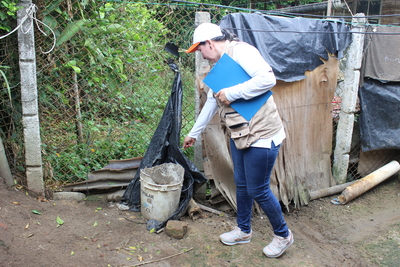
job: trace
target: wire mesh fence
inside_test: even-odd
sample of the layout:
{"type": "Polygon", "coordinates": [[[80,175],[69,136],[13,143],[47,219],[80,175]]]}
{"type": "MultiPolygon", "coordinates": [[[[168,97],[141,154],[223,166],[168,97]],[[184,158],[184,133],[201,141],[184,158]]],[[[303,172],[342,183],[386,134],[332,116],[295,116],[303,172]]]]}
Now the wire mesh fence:
{"type": "MultiPolygon", "coordinates": [[[[162,115],[170,93],[174,75],[166,62],[171,57],[178,63],[182,76],[184,93],[182,108],[182,140],[195,121],[195,102],[194,57],[190,54],[181,53],[179,58],[165,51],[164,46],[170,41],[182,49],[190,47],[194,26],[195,11],[205,11],[210,13],[212,22],[217,23],[226,13],[239,11],[210,5],[190,4],[169,4],[158,1],[148,4],[131,1],[60,1],[40,0],[34,2],[37,6],[36,18],[44,23],[35,29],[38,90],[44,178],[47,187],[56,187],[61,185],[85,180],[89,172],[103,168],[109,161],[143,156],[162,115]]],[[[0,56],[2,69],[12,90],[1,90],[0,114],[1,134],[13,172],[24,183],[23,128],[21,124],[17,40],[15,35],[1,40],[0,56]]],[[[359,178],[360,141],[356,122],[350,157],[348,180],[359,178]]],[[[340,105],[341,89],[339,84],[336,95],[332,102],[332,116],[334,126],[340,118],[340,105]]],[[[368,164],[366,172],[374,170],[389,161],[391,156],[384,154],[368,164]]],[[[193,159],[193,148],[184,152],[193,159]]]]}
{"type": "MultiPolygon", "coordinates": [[[[193,12],[185,9],[175,10],[169,5],[146,5],[139,3],[111,1],[93,1],[83,4],[79,1],[63,1],[60,5],[49,8],[49,3],[43,2],[39,7],[38,17],[50,26],[58,37],[54,50],[48,54],[38,53],[37,62],[39,71],[38,80],[41,85],[40,96],[40,106],[45,178],[49,184],[80,181],[86,179],[88,172],[102,168],[108,161],[143,156],[161,117],[169,96],[174,75],[166,63],[168,58],[174,58],[178,61],[184,81],[184,90],[182,128],[184,133],[194,120],[194,87],[192,58],[183,54],[179,59],[163,50],[167,42],[172,42],[181,47],[188,47],[193,26],[193,12]]],[[[38,40],[38,47],[51,47],[50,31],[48,37],[38,40]]]]}
{"type": "Polygon", "coordinates": [[[10,167],[14,174],[23,176],[24,166],[23,168],[24,156],[24,148],[22,140],[21,110],[20,99],[19,81],[18,50],[16,49],[17,43],[17,35],[10,35],[9,37],[0,39],[0,105],[0,137],[3,143],[10,167]]]}

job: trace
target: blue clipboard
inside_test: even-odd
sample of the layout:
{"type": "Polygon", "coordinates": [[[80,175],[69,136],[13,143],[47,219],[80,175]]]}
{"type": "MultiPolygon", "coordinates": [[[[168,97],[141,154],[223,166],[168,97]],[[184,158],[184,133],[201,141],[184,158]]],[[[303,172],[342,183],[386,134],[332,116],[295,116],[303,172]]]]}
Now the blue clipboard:
{"type": "MultiPolygon", "coordinates": [[[[214,67],[210,71],[204,79],[203,82],[216,93],[222,89],[226,88],[248,81],[251,77],[241,66],[228,55],[225,53],[216,63],[214,67]]],[[[249,100],[239,99],[231,103],[231,107],[247,120],[250,121],[251,119],[268,99],[272,94],[270,90],[265,93],[249,100]]]]}

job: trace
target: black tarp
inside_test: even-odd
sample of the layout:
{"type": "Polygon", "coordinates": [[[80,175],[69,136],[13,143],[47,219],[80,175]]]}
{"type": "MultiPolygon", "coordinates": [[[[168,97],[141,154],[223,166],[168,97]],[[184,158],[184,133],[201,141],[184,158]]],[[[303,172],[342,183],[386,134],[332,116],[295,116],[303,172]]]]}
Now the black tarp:
{"type": "Polygon", "coordinates": [[[321,58],[328,59],[329,54],[333,55],[340,59],[343,57],[343,52],[351,42],[351,38],[350,27],[345,24],[344,21],[321,20],[302,18],[290,18],[266,15],[258,13],[233,13],[224,17],[220,23],[221,28],[226,28],[237,35],[239,39],[256,47],[273,69],[277,79],[287,82],[291,82],[301,80],[305,78],[304,74],[307,70],[311,71],[322,64],[321,58]]]}
{"type": "Polygon", "coordinates": [[[365,37],[364,51],[364,55],[362,67],[362,84],[359,93],[361,107],[360,124],[360,134],[362,151],[366,152],[369,151],[383,149],[400,149],[400,79],[399,58],[400,48],[399,44],[400,38],[400,29],[395,27],[374,25],[367,28],[367,33],[365,37]]]}
{"type": "Polygon", "coordinates": [[[178,210],[166,221],[156,225],[156,230],[165,226],[166,222],[171,219],[176,220],[183,216],[186,211],[187,206],[193,194],[194,183],[203,184],[208,180],[183,153],[180,148],[180,136],[182,112],[182,98],[183,94],[181,76],[178,65],[170,59],[168,63],[172,71],[175,71],[175,78],[172,87],[171,94],[166,106],[160,122],[153,136],[149,146],[142,160],[139,168],[134,178],[129,184],[122,198],[121,202],[129,206],[132,211],[140,211],[140,169],[149,168],[165,163],[174,163],[179,164],[185,169],[184,180],[178,210]]]}
{"type": "Polygon", "coordinates": [[[359,93],[361,107],[360,124],[360,132],[362,151],[366,152],[368,151],[382,149],[400,149],[400,82],[393,82],[383,83],[380,81],[372,79],[365,79],[362,88],[360,88],[359,93]]]}

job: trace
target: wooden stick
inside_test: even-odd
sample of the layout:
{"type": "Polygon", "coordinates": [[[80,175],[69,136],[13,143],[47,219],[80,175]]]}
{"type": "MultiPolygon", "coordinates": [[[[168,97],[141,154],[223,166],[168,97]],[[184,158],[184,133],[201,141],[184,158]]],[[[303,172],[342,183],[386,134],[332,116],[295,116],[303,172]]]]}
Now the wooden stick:
{"type": "Polygon", "coordinates": [[[173,257],[178,256],[185,253],[190,251],[194,249],[192,248],[189,249],[176,254],[168,256],[163,258],[150,261],[139,263],[132,266],[131,267],[141,266],[146,264],[153,263],[165,260],[173,257]]]}
{"type": "Polygon", "coordinates": [[[198,203],[196,204],[203,210],[216,214],[222,216],[226,215],[225,213],[211,208],[200,204],[198,203]]]}
{"type": "Polygon", "coordinates": [[[334,186],[327,188],[322,189],[312,192],[310,192],[310,201],[320,198],[326,197],[329,196],[340,193],[341,192],[347,187],[355,182],[356,181],[352,181],[347,183],[334,186]]]}

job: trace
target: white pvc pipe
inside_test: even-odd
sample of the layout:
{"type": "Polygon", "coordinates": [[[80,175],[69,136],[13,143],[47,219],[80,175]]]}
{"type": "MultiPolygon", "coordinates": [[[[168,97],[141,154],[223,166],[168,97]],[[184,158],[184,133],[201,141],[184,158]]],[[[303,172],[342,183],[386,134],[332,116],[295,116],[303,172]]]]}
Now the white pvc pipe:
{"type": "Polygon", "coordinates": [[[346,188],[338,198],[338,199],[341,204],[345,204],[362,194],[369,190],[393,175],[400,171],[400,164],[396,161],[392,161],[368,175],[346,188]]]}

